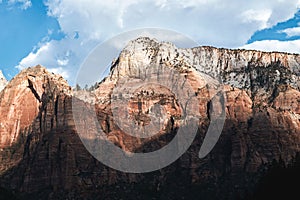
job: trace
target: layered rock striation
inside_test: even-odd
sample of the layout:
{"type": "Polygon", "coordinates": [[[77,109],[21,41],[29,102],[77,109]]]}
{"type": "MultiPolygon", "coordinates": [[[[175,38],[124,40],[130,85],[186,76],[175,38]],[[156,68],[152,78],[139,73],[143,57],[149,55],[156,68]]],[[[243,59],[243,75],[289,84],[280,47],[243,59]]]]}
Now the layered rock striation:
{"type": "Polygon", "coordinates": [[[55,199],[60,198],[83,199],[132,199],[175,199],[185,198],[192,199],[237,199],[251,197],[261,178],[275,165],[279,164],[285,167],[293,164],[300,150],[300,55],[275,52],[270,53],[257,51],[220,49],[209,47],[197,47],[190,49],[180,49],[170,43],[161,42],[148,38],[138,38],[127,45],[112,64],[110,73],[89,96],[87,100],[82,95],[76,95],[61,76],[49,73],[45,68],[38,66],[24,70],[12,80],[0,94],[0,161],[1,187],[14,191],[23,198],[32,198],[34,193],[36,199],[55,199]],[[156,150],[166,145],[173,139],[182,123],[181,119],[185,110],[175,94],[170,88],[170,71],[176,73],[189,84],[189,90],[185,90],[179,95],[184,96],[192,92],[198,103],[195,107],[190,108],[200,114],[196,138],[187,152],[171,165],[160,170],[144,174],[124,173],[105,166],[98,161],[87,151],[78,135],[78,126],[82,126],[86,138],[93,139],[96,128],[90,125],[92,115],[84,113],[81,121],[74,121],[73,114],[83,107],[87,107],[93,110],[106,137],[101,139],[108,139],[126,152],[148,152],[156,150]],[[148,126],[148,132],[159,132],[148,138],[139,138],[126,133],[125,129],[120,128],[113,110],[115,105],[113,99],[128,93],[129,88],[134,88],[126,106],[129,112],[118,112],[118,118],[127,117],[139,128],[145,127],[157,119],[158,126],[148,126]],[[211,120],[222,113],[223,107],[226,117],[221,136],[211,152],[206,157],[199,159],[198,154],[211,120]],[[166,74],[166,79],[160,79],[154,84],[141,84],[149,79],[149,74],[156,78],[166,74]],[[79,103],[72,109],[72,99],[79,103]],[[121,87],[125,83],[138,83],[125,87],[121,87]],[[220,91],[224,98],[219,98],[220,91]],[[212,107],[213,98],[215,102],[212,107]]]}

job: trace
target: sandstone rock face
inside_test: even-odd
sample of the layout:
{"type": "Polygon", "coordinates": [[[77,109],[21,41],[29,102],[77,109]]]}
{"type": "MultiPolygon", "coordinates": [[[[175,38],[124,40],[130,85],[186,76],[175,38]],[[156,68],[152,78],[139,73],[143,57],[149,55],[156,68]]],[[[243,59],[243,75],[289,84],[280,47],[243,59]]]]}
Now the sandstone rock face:
{"type": "MultiPolygon", "coordinates": [[[[0,161],[1,187],[14,191],[22,197],[41,199],[133,199],[230,199],[250,197],[261,178],[276,163],[282,163],[286,166],[292,164],[300,149],[300,82],[300,56],[295,54],[277,53],[270,53],[255,51],[219,49],[211,47],[198,47],[191,49],[180,49],[169,43],[160,43],[150,38],[139,38],[129,43],[112,65],[110,75],[100,83],[94,92],[72,92],[66,81],[59,76],[50,73],[44,68],[39,66],[24,70],[11,81],[0,95],[0,161]],[[81,121],[75,123],[72,113],[81,111],[85,107],[95,110],[97,119],[107,139],[125,151],[136,152],[148,152],[156,150],[166,145],[173,139],[182,123],[181,119],[185,110],[175,93],[167,87],[172,77],[167,73],[168,78],[160,79],[159,84],[140,84],[147,79],[149,74],[164,74],[166,69],[177,72],[188,84],[198,104],[190,109],[199,113],[199,126],[196,138],[187,152],[171,165],[160,170],[145,174],[124,173],[105,166],[96,160],[85,148],[77,134],[78,126],[82,126],[86,138],[93,139],[96,128],[91,125],[92,119],[90,114],[82,112],[81,121]],[[126,104],[128,112],[119,112],[118,118],[126,117],[142,128],[157,120],[159,127],[149,127],[150,132],[159,132],[149,138],[140,138],[127,134],[125,129],[120,128],[114,115],[114,98],[125,98],[128,91],[133,88],[132,95],[126,104]],[[204,159],[199,159],[198,154],[211,120],[222,113],[222,104],[227,117],[219,141],[210,153],[204,159]],[[122,87],[125,83],[139,83],[138,87],[122,87]],[[72,97],[79,103],[72,111],[72,97]],[[155,105],[159,105],[162,112],[157,114],[155,105]],[[217,97],[222,88],[224,99],[217,97]],[[220,87],[220,82],[215,80],[222,80],[224,87],[220,87]],[[216,103],[212,105],[213,98],[216,103]]],[[[186,96],[187,89],[180,96],[186,96]]]]}
{"type": "Polygon", "coordinates": [[[0,141],[1,157],[1,166],[0,168],[2,172],[10,168],[20,162],[29,151],[33,142],[39,142],[39,138],[43,135],[40,133],[48,132],[58,125],[63,126],[66,124],[65,119],[68,116],[71,120],[71,116],[64,113],[64,99],[71,95],[71,91],[65,80],[59,75],[50,74],[46,69],[40,66],[24,70],[10,81],[6,88],[2,91],[0,99],[0,112],[1,126],[0,133],[1,137],[0,141]],[[52,103],[50,108],[46,109],[46,105],[52,103]],[[8,154],[13,159],[7,159],[8,154]]]}
{"type": "Polygon", "coordinates": [[[6,85],[7,83],[7,81],[4,76],[1,70],[0,71],[0,93],[6,85]]]}

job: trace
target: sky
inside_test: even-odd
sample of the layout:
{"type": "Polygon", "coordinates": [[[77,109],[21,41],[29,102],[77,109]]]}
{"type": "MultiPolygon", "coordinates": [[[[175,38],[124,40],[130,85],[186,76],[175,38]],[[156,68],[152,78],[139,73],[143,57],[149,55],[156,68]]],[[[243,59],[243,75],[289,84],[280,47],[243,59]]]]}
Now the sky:
{"type": "Polygon", "coordinates": [[[106,1],[92,0],[0,0],[0,67],[7,79],[11,79],[22,69],[40,64],[46,67],[52,72],[61,74],[72,85],[75,81],[76,74],[87,56],[96,46],[119,34],[141,28],[158,28],[171,30],[183,34],[197,42],[197,44],[228,48],[235,48],[254,49],[266,51],[281,51],[293,53],[300,53],[300,0],[253,0],[249,1],[233,0],[114,0],[106,1]]]}

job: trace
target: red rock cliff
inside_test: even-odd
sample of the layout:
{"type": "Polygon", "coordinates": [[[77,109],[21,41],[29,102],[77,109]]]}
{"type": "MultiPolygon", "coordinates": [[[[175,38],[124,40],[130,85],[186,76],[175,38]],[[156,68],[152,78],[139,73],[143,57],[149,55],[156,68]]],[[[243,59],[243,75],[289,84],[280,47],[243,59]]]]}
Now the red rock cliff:
{"type": "MultiPolygon", "coordinates": [[[[45,68],[38,66],[24,70],[12,80],[0,94],[0,149],[0,158],[1,186],[16,191],[24,198],[34,194],[37,199],[42,198],[55,199],[59,197],[75,199],[88,198],[92,199],[147,198],[161,199],[184,198],[213,198],[217,199],[243,197],[252,192],[260,179],[274,163],[282,162],[286,165],[291,164],[300,150],[300,97],[299,86],[300,56],[286,53],[268,53],[256,51],[218,49],[211,47],[199,47],[191,49],[179,49],[168,43],[159,43],[148,38],[140,38],[130,43],[122,52],[112,67],[111,73],[92,93],[95,97],[95,104],[78,100],[82,106],[95,107],[97,116],[102,128],[109,139],[124,150],[138,152],[151,151],[166,145],[173,138],[180,123],[179,117],[183,113],[172,92],[155,85],[138,90],[128,105],[131,117],[139,124],[149,124],[149,113],[154,104],[160,102],[167,114],[162,120],[161,132],[149,139],[138,139],[128,135],[118,128],[112,116],[110,95],[122,77],[129,81],[143,76],[141,72],[149,67],[161,65],[180,71],[190,83],[199,103],[198,108],[201,115],[198,132],[195,140],[187,152],[171,165],[158,171],[146,174],[137,174],[123,173],[102,165],[87,152],[77,134],[72,114],[72,91],[63,78],[48,72],[45,68]],[[221,77],[224,83],[226,120],[220,139],[212,151],[203,159],[198,159],[198,153],[209,125],[211,109],[219,110],[208,105],[217,92],[209,86],[216,84],[212,80],[217,77],[221,77]]],[[[82,125],[90,120],[87,115],[82,125]]]]}

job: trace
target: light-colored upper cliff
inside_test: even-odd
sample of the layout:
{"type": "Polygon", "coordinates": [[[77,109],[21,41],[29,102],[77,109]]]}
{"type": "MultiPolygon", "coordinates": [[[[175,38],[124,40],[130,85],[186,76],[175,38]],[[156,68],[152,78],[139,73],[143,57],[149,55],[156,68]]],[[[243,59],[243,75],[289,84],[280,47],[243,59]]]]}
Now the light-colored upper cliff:
{"type": "Polygon", "coordinates": [[[270,86],[269,84],[274,84],[287,83],[296,89],[300,89],[300,55],[294,54],[275,52],[264,52],[253,50],[235,50],[210,47],[204,46],[186,49],[178,48],[173,44],[166,42],[158,42],[158,40],[142,37],[130,42],[121,53],[114,67],[117,66],[117,69],[113,70],[112,77],[119,75],[124,76],[126,75],[133,76],[144,68],[155,65],[164,64],[171,66],[183,65],[192,67],[199,71],[221,80],[225,83],[237,88],[250,89],[257,89],[256,85],[259,81],[263,87],[274,87],[274,85],[270,86]]]}
{"type": "Polygon", "coordinates": [[[6,85],[7,83],[7,81],[3,74],[1,70],[0,71],[0,93],[6,85]]]}

